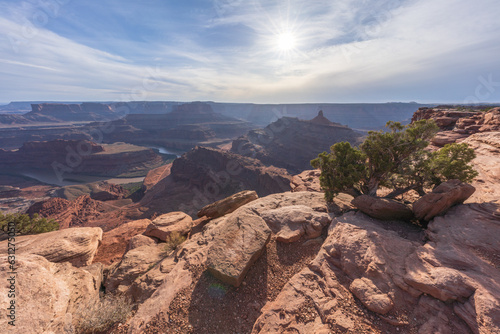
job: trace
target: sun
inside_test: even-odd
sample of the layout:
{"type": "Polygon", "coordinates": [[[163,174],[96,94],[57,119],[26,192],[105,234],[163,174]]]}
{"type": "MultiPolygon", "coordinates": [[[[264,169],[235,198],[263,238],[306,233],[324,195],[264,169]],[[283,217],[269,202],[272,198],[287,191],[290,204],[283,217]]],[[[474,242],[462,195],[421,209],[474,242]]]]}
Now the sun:
{"type": "Polygon", "coordinates": [[[296,48],[296,39],[295,37],[292,33],[288,32],[282,32],[284,33],[280,33],[277,37],[277,48],[282,52],[288,52],[296,48]]]}

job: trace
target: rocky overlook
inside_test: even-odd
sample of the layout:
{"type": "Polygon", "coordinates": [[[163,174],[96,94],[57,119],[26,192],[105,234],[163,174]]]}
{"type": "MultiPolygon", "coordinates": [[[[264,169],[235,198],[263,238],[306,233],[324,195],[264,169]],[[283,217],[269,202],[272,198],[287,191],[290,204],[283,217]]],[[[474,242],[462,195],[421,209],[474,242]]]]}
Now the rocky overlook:
{"type": "Polygon", "coordinates": [[[314,159],[320,153],[324,151],[329,151],[330,146],[336,142],[347,141],[352,144],[356,144],[360,142],[362,135],[343,125],[332,122],[325,117],[321,110],[316,117],[308,121],[300,120],[296,118],[284,117],[269,125],[265,129],[252,130],[245,135],[233,141],[231,151],[246,156],[252,157],[258,159],[266,164],[287,169],[292,172],[297,173],[310,168],[310,160],[314,159]]]}
{"type": "MultiPolygon", "coordinates": [[[[462,141],[474,149],[476,156],[473,163],[479,174],[471,185],[454,180],[443,183],[413,204],[411,219],[405,212],[398,218],[385,215],[389,209],[378,203],[369,203],[372,217],[356,209],[364,198],[340,194],[328,205],[318,187],[319,171],[303,171],[293,177],[284,169],[267,165],[255,158],[215,148],[196,147],[173,162],[149,171],[142,188],[145,194],[140,202],[118,208],[84,194],[73,201],[53,199],[39,205],[39,212],[58,213],[63,221],[72,222],[59,231],[20,238],[18,260],[20,269],[17,283],[25,309],[18,311],[19,333],[71,332],[84,321],[79,311],[99,302],[99,288],[108,296],[118,294],[127,296],[135,307],[126,320],[116,322],[107,333],[278,333],[381,333],[448,333],[473,334],[500,333],[500,205],[499,198],[500,132],[491,127],[486,132],[468,128],[462,141]],[[413,214],[424,217],[425,224],[415,225],[413,214]]],[[[452,131],[471,116],[483,126],[497,115],[493,111],[458,118],[457,123],[442,131],[452,131]]],[[[7,280],[6,241],[0,242],[1,280],[7,280]]],[[[309,124],[335,128],[340,127],[319,116],[309,124]]],[[[107,191],[119,194],[121,190],[110,187],[107,191]]],[[[0,296],[1,303],[8,303],[5,294],[0,296]]],[[[424,117],[433,117],[433,113],[427,110],[424,117]]],[[[96,312],[95,318],[103,317],[104,312],[96,312]]],[[[0,314],[0,321],[6,321],[5,314],[0,314]]]]}
{"type": "Polygon", "coordinates": [[[423,119],[433,119],[442,131],[436,135],[432,142],[435,145],[441,147],[447,144],[463,140],[474,133],[485,132],[500,131],[500,107],[490,108],[484,111],[480,111],[472,109],[468,109],[443,106],[435,108],[421,108],[412,116],[412,121],[423,119]]]}

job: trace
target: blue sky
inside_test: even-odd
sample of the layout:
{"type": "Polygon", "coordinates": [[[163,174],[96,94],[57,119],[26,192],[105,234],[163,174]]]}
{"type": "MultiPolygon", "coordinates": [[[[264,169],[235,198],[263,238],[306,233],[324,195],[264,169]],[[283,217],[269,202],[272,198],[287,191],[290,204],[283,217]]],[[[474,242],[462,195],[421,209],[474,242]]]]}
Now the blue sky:
{"type": "Polygon", "coordinates": [[[360,0],[263,1],[259,0],[147,0],[141,1],[119,0],[24,0],[0,0],[0,102],[25,100],[96,101],[172,100],[180,101],[205,100],[227,102],[284,103],[315,102],[379,102],[402,101],[435,102],[500,102],[500,3],[496,0],[402,0],[398,1],[360,0]]]}

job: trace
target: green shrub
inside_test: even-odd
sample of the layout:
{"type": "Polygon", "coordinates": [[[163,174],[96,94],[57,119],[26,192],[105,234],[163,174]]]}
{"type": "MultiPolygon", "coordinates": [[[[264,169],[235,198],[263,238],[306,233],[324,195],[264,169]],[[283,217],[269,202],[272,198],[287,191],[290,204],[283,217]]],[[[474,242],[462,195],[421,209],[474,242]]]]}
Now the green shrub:
{"type": "Polygon", "coordinates": [[[9,223],[14,223],[16,227],[16,234],[19,235],[37,234],[42,233],[58,230],[60,225],[53,219],[47,220],[46,218],[40,217],[36,214],[31,217],[27,214],[23,214],[17,213],[4,215],[1,211],[0,214],[0,230],[4,232],[4,233],[8,233],[9,223]]]}

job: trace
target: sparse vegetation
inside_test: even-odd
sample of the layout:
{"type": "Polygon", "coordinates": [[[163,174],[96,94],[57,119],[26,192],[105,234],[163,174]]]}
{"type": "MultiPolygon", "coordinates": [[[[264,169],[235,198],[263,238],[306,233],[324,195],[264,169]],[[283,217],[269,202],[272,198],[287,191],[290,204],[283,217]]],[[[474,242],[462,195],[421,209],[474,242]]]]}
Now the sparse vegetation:
{"type": "Polygon", "coordinates": [[[121,186],[127,190],[127,194],[126,198],[132,199],[132,201],[136,202],[140,200],[144,195],[144,191],[142,187],[142,182],[136,182],[132,183],[122,184],[123,185],[121,186]]]}
{"type": "Polygon", "coordinates": [[[165,251],[170,252],[177,249],[178,246],[183,243],[186,239],[187,238],[183,236],[178,232],[173,232],[168,236],[166,240],[165,251]]]}
{"type": "Polygon", "coordinates": [[[51,219],[48,220],[43,217],[39,217],[37,213],[31,217],[27,214],[23,214],[17,213],[4,215],[1,211],[0,214],[0,230],[5,233],[8,233],[9,223],[14,223],[16,227],[16,235],[23,235],[36,234],[59,230],[59,224],[55,220],[51,219]]]}
{"type": "Polygon", "coordinates": [[[114,325],[118,323],[125,323],[129,315],[132,311],[133,306],[129,298],[123,296],[107,295],[96,303],[90,303],[84,307],[80,308],[79,312],[76,316],[78,323],[75,327],[76,333],[81,334],[91,334],[104,332],[110,329],[114,325]]]}
{"type": "Polygon", "coordinates": [[[475,156],[474,151],[465,144],[450,144],[436,152],[431,152],[425,149],[428,145],[430,139],[437,133],[438,128],[433,120],[421,120],[405,126],[397,122],[388,122],[386,126],[390,131],[370,131],[368,136],[359,148],[353,147],[347,142],[336,143],[331,148],[331,153],[324,152],[311,162],[312,167],[321,169],[320,183],[325,192],[325,197],[329,202],[340,192],[348,193],[356,197],[362,194],[376,196],[380,186],[392,190],[384,197],[393,198],[412,190],[416,191],[421,195],[425,194],[424,189],[432,187],[450,179],[458,179],[464,182],[470,182],[477,174],[469,164],[475,156]]]}

